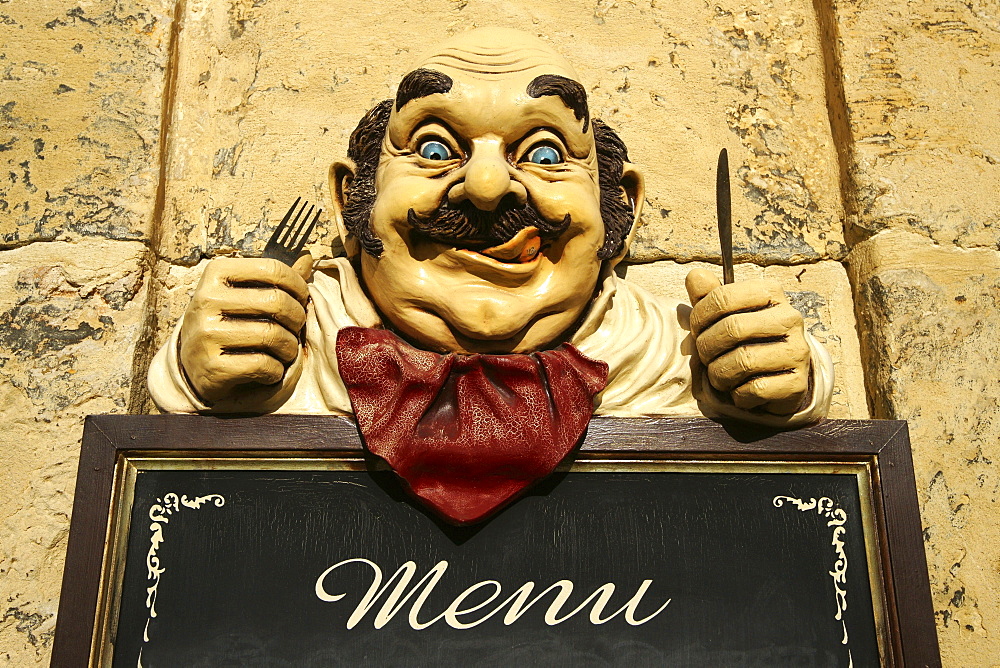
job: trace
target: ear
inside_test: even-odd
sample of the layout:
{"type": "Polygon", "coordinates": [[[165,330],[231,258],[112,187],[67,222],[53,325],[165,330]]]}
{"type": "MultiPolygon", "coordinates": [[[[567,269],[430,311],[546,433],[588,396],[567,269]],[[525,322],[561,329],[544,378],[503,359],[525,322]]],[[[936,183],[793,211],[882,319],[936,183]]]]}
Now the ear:
{"type": "Polygon", "coordinates": [[[348,231],[344,223],[343,214],[349,190],[355,175],[356,169],[353,162],[346,158],[335,162],[330,167],[328,177],[332,203],[331,213],[337,227],[339,235],[348,257],[352,258],[358,255],[360,251],[360,245],[356,237],[348,231]]]}
{"type": "Polygon", "coordinates": [[[621,262],[626,256],[638,229],[644,200],[644,178],[640,170],[633,163],[624,162],[620,186],[623,192],[623,196],[627,199],[633,210],[633,218],[631,228],[619,254],[609,260],[612,267],[621,262]]]}

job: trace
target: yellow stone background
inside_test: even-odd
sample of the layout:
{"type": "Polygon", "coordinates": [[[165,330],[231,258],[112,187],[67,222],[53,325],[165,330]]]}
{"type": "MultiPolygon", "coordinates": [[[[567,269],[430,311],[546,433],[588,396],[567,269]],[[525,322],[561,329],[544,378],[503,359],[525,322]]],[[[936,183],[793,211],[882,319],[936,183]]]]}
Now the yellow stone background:
{"type": "MultiPolygon", "coordinates": [[[[832,350],[838,374],[833,417],[909,419],[939,640],[945,666],[1000,666],[1000,512],[997,508],[1000,407],[1000,7],[995,0],[683,0],[372,0],[354,3],[308,0],[82,0],[78,2],[0,0],[0,249],[0,663],[46,665],[52,643],[83,416],[93,413],[150,411],[142,377],[149,358],[183,309],[203,262],[217,254],[257,251],[295,194],[326,202],[326,165],[345,152],[347,137],[365,110],[388,96],[416,53],[448,34],[485,24],[516,27],[547,38],[576,64],[590,95],[592,112],[617,128],[647,176],[646,213],[624,275],[654,291],[683,296],[682,277],[693,263],[718,262],[714,215],[714,166],[719,147],[730,149],[739,276],[769,275],[782,279],[810,329],[832,350]]],[[[337,252],[326,226],[312,249],[317,256],[337,252]]]]}

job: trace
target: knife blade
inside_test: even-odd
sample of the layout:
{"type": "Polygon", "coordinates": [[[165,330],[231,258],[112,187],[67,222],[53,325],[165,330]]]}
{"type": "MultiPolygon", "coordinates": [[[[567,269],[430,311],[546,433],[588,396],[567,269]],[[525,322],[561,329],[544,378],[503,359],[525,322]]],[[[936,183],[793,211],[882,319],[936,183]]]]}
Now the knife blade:
{"type": "Polygon", "coordinates": [[[718,161],[716,187],[718,231],[720,240],[724,284],[734,283],[734,270],[732,240],[731,199],[727,148],[723,148],[720,153],[718,161]]]}

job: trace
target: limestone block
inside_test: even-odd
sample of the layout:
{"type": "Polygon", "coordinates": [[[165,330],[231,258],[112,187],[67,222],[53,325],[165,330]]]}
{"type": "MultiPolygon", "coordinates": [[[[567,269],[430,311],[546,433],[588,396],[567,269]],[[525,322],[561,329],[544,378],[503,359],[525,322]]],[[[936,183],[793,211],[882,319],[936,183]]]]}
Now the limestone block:
{"type": "MultiPolygon", "coordinates": [[[[838,167],[826,112],[822,52],[812,2],[779,1],[718,4],[656,3],[651,10],[663,33],[658,47],[654,38],[643,44],[650,53],[645,68],[638,59],[626,62],[621,86],[636,95],[607,95],[608,116],[636,147],[634,158],[647,167],[649,190],[646,213],[630,258],[641,261],[669,258],[684,261],[717,258],[715,172],[719,148],[728,147],[732,180],[735,254],[738,260],[763,264],[800,262],[843,257],[842,210],[837,182],[838,167]]],[[[616,70],[605,67],[601,87],[608,91],[616,70]]],[[[622,25],[621,44],[633,42],[622,25]]]]}
{"type": "Polygon", "coordinates": [[[116,3],[69,3],[48,1],[0,5],[0,159],[6,163],[0,183],[0,248],[17,246],[35,240],[70,239],[93,236],[121,239],[147,238],[155,200],[159,166],[160,121],[173,1],[165,0],[128,0],[116,3]]]}
{"type": "Polygon", "coordinates": [[[78,243],[36,243],[0,253],[0,486],[0,655],[18,666],[46,662],[51,646],[84,415],[95,413],[118,413],[126,410],[133,381],[133,353],[143,330],[147,286],[142,268],[146,249],[142,243],[84,240],[78,243]]]}
{"type": "Polygon", "coordinates": [[[888,228],[903,229],[926,236],[937,242],[1000,249],[1000,104],[1000,17],[996,3],[985,0],[890,0],[883,2],[838,1],[835,5],[841,44],[845,94],[848,110],[862,236],[888,228]]]}
{"type": "MultiPolygon", "coordinates": [[[[865,397],[864,380],[850,286],[846,272],[841,264],[831,261],[805,265],[760,267],[750,264],[737,264],[734,270],[736,281],[754,278],[769,278],[781,282],[793,305],[803,314],[806,329],[827,348],[833,358],[835,370],[835,385],[829,418],[867,419],[869,415],[865,397]]],[[[627,279],[657,295],[688,302],[684,281],[688,272],[697,267],[707,268],[716,272],[721,278],[721,268],[703,263],[678,263],[662,261],[645,264],[628,265],[618,269],[627,279]]]]}
{"type": "MultiPolygon", "coordinates": [[[[817,23],[809,0],[773,0],[705,5],[695,3],[504,0],[388,0],[361,4],[320,2],[270,3],[235,1],[187,3],[178,47],[177,78],[167,171],[162,256],[190,266],[202,258],[231,251],[258,252],[295,195],[325,203],[328,163],[345,154],[348,136],[367,108],[393,95],[395,85],[419,52],[448,34],[487,24],[515,27],[547,38],[577,66],[590,97],[593,113],[618,128],[649,179],[644,225],[633,251],[636,259],[717,257],[714,227],[714,168],[719,149],[725,145],[731,152],[738,254],[743,258],[790,262],[840,256],[844,253],[837,165],[827,118],[817,23]]],[[[320,228],[314,254],[329,253],[334,236],[328,226],[320,228]]]]}
{"type": "Polygon", "coordinates": [[[1000,656],[995,627],[1000,618],[998,575],[1000,568],[1000,524],[997,512],[1000,476],[996,463],[1000,456],[1000,326],[1000,254],[989,249],[966,250],[936,246],[921,235],[888,230],[853,248],[849,260],[861,312],[867,316],[861,323],[862,346],[872,374],[873,408],[878,417],[905,419],[909,422],[933,596],[945,666],[987,665],[986,658],[1000,656]]]}

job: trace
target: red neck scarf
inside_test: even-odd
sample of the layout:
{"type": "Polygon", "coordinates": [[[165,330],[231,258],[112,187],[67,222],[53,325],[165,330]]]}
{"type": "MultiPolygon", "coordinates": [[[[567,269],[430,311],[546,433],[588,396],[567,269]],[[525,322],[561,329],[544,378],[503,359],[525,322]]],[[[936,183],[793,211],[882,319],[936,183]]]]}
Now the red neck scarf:
{"type": "Polygon", "coordinates": [[[386,330],[348,327],[338,332],[336,349],[339,368],[368,451],[384,459],[421,501],[451,523],[470,524],[485,519],[536,481],[549,475],[582,438],[593,410],[593,398],[607,382],[607,364],[587,358],[570,344],[533,354],[478,355],[441,354],[418,350],[386,330]]]}

